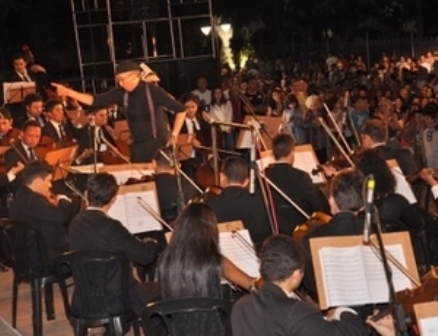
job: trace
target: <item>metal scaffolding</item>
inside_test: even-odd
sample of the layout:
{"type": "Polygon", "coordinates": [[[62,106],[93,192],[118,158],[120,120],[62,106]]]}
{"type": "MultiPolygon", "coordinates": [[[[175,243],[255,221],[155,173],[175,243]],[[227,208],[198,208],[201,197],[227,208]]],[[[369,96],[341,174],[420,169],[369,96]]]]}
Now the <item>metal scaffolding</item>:
{"type": "Polygon", "coordinates": [[[71,0],[71,6],[74,26],[82,89],[96,91],[95,83],[99,82],[103,86],[108,85],[104,79],[113,74],[116,64],[122,60],[128,59],[136,61],[156,62],[161,61],[173,61],[210,57],[216,57],[216,53],[214,35],[205,36],[201,31],[201,27],[214,25],[211,0],[71,0]],[[95,81],[101,78],[103,81],[95,81]]]}

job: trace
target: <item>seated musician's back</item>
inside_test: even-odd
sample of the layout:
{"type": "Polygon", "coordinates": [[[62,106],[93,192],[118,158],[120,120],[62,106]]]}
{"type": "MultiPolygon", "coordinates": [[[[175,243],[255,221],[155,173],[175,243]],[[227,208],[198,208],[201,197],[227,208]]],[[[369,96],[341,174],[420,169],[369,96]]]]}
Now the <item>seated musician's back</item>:
{"type": "Polygon", "coordinates": [[[39,230],[45,240],[47,247],[49,259],[52,261],[63,253],[68,250],[68,244],[66,228],[75,213],[78,209],[78,203],[71,200],[64,196],[59,196],[55,199],[50,199],[53,173],[53,168],[44,161],[35,161],[28,164],[23,171],[23,183],[19,188],[14,197],[11,203],[10,210],[10,218],[15,221],[19,221],[39,230]]]}
{"type": "Polygon", "coordinates": [[[303,276],[305,259],[301,246],[290,237],[283,235],[269,237],[262,246],[260,273],[265,282],[259,290],[237,301],[233,307],[231,319],[233,334],[241,336],[276,335],[293,335],[297,336],[318,335],[329,335],[333,336],[340,335],[369,335],[364,324],[351,309],[339,308],[334,311],[330,320],[325,319],[321,312],[311,303],[301,301],[294,292],[299,286],[303,276]]]}
{"type": "MultiPolygon", "coordinates": [[[[310,216],[316,211],[329,212],[329,206],[326,198],[320,189],[313,184],[309,175],[305,172],[294,167],[293,168],[295,140],[288,134],[280,134],[273,138],[273,154],[276,162],[266,169],[266,176],[306,213],[310,216]]],[[[296,226],[306,221],[306,218],[276,191],[272,189],[272,195],[275,206],[280,233],[291,234],[296,226]]]]}
{"type": "MultiPolygon", "coordinates": [[[[154,167],[154,177],[161,216],[167,223],[175,220],[178,214],[178,203],[180,198],[177,179],[175,175],[173,156],[172,150],[168,147],[163,147],[157,151],[152,162],[154,167]]],[[[197,191],[185,178],[181,177],[181,185],[185,203],[194,198],[198,193],[197,191]]]]}
{"type": "Polygon", "coordinates": [[[261,194],[257,191],[252,195],[247,188],[249,180],[248,165],[242,158],[229,158],[223,163],[220,175],[221,183],[223,190],[220,195],[208,201],[207,204],[212,208],[216,215],[219,223],[237,220],[241,220],[248,230],[255,245],[260,245],[265,238],[271,234],[271,230],[265,206],[261,194]]]}
{"type": "MultiPolygon", "coordinates": [[[[157,254],[157,248],[155,243],[149,242],[142,242],[134,236],[118,221],[108,216],[107,213],[113,203],[115,202],[118,190],[118,186],[114,176],[107,173],[99,173],[90,177],[87,184],[87,198],[90,206],[84,211],[73,219],[69,228],[69,234],[70,246],[73,251],[90,250],[103,251],[112,250],[123,253],[132,261],[144,265],[148,265],[155,261],[157,254]]],[[[156,283],[147,283],[140,284],[131,279],[131,287],[130,294],[132,307],[136,313],[140,314],[142,309],[146,303],[159,299],[159,289],[156,283]]]]}
{"type": "Polygon", "coordinates": [[[310,232],[304,236],[302,241],[306,258],[306,270],[303,280],[303,284],[308,294],[316,300],[317,296],[316,287],[309,241],[311,238],[335,236],[360,235],[363,231],[363,227],[364,219],[361,212],[363,208],[362,190],[364,178],[361,172],[355,169],[346,169],[342,171],[333,179],[330,191],[329,202],[331,206],[332,219],[325,225],[316,227],[310,232]]]}

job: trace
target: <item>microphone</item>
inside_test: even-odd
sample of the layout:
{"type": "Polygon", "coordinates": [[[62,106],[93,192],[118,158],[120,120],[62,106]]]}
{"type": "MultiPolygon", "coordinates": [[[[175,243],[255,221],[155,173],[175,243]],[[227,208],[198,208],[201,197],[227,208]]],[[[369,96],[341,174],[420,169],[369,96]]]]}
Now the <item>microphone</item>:
{"type": "Polygon", "coordinates": [[[365,218],[363,236],[363,242],[368,244],[369,240],[371,225],[371,221],[373,209],[373,204],[375,185],[375,181],[374,176],[371,174],[367,176],[366,183],[366,193],[365,214],[365,218]]]}

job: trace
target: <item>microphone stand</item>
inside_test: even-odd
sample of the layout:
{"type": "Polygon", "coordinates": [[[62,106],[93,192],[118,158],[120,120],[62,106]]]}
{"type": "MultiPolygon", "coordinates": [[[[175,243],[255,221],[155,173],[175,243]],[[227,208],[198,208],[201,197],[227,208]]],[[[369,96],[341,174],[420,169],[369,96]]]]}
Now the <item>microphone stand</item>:
{"type": "Polygon", "coordinates": [[[372,210],[371,223],[375,229],[379,250],[380,257],[382,262],[389,291],[389,302],[392,308],[396,332],[396,335],[401,336],[408,336],[408,333],[406,323],[406,317],[403,310],[401,305],[397,298],[392,277],[392,271],[389,264],[383,241],[382,237],[381,224],[378,215],[377,210],[374,206],[372,210]]]}
{"type": "MultiPolygon", "coordinates": [[[[177,168],[175,170],[175,177],[177,182],[178,196],[178,214],[181,214],[185,206],[185,200],[184,193],[182,188],[182,184],[180,170],[177,168]]],[[[173,155],[173,159],[172,157],[173,162],[173,166],[175,167],[179,167],[178,152],[176,144],[176,140],[175,138],[172,145],[173,155]]]]}
{"type": "Polygon", "coordinates": [[[219,186],[219,172],[218,157],[218,153],[216,133],[216,129],[215,125],[220,125],[238,128],[241,129],[246,129],[251,131],[254,128],[253,125],[247,125],[238,123],[221,121],[215,119],[206,113],[202,113],[204,118],[211,126],[212,144],[213,160],[213,164],[215,184],[219,186]]]}
{"type": "Polygon", "coordinates": [[[90,121],[91,121],[90,125],[89,134],[90,139],[92,142],[91,146],[93,150],[93,170],[94,174],[97,174],[97,170],[98,152],[98,147],[97,138],[98,134],[97,133],[97,129],[95,123],[94,116],[92,116],[90,121]]]}
{"type": "MultiPolygon", "coordinates": [[[[263,133],[267,135],[268,139],[272,141],[272,137],[266,129],[266,125],[262,123],[254,111],[250,103],[244,94],[240,94],[239,97],[240,99],[244,104],[248,111],[260,127],[260,128],[263,132],[263,133]]],[[[261,136],[260,139],[262,139],[261,136]]]]}

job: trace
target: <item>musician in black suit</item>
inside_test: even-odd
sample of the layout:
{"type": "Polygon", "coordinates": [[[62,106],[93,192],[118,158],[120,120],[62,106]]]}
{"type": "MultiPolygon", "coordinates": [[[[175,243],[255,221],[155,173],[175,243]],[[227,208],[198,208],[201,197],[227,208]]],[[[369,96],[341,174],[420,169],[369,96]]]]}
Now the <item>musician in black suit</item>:
{"type": "MultiPolygon", "coordinates": [[[[89,205],[87,209],[73,219],[69,228],[69,234],[70,246],[73,251],[89,250],[102,251],[112,250],[123,253],[132,261],[144,265],[148,265],[154,262],[157,256],[157,247],[155,243],[150,241],[141,241],[135,237],[118,221],[108,216],[107,214],[111,206],[115,202],[118,190],[118,186],[114,176],[106,173],[99,173],[89,178],[87,185],[87,197],[89,205]]],[[[132,307],[136,313],[140,314],[146,303],[160,299],[160,290],[158,284],[152,282],[140,284],[131,277],[130,288],[131,288],[130,295],[132,307]]]]}
{"type": "Polygon", "coordinates": [[[265,282],[259,290],[237,301],[232,308],[231,321],[233,334],[241,336],[288,335],[302,336],[313,335],[347,335],[351,336],[368,334],[364,324],[352,309],[340,307],[331,310],[326,319],[316,306],[310,303],[301,301],[294,292],[299,286],[303,277],[303,273],[309,270],[304,268],[305,258],[300,244],[287,235],[277,235],[267,239],[263,245],[260,259],[261,263],[260,273],[265,282]]]}
{"type": "Polygon", "coordinates": [[[62,101],[53,99],[46,101],[45,107],[48,117],[48,121],[42,129],[42,135],[51,139],[56,143],[62,143],[68,139],[72,139],[74,130],[65,122],[64,107],[62,101]]]}
{"type": "Polygon", "coordinates": [[[248,188],[249,178],[248,165],[243,159],[239,158],[230,157],[223,163],[220,175],[221,185],[224,191],[218,196],[206,202],[211,207],[215,213],[219,224],[220,223],[238,220],[242,220],[244,227],[248,230],[253,241],[257,248],[260,246],[264,239],[272,233],[265,205],[261,194],[256,190],[254,194],[250,194],[248,188]]]}
{"type": "MultiPolygon", "coordinates": [[[[173,159],[173,151],[168,147],[163,147],[156,153],[152,162],[154,169],[154,179],[156,187],[159,205],[161,216],[165,221],[169,223],[176,219],[178,212],[179,193],[177,179],[175,175],[175,171],[173,159]]],[[[198,195],[198,191],[183,177],[181,175],[181,183],[184,200],[186,203],[198,195]]]]}
{"type": "MultiPolygon", "coordinates": [[[[17,165],[18,161],[24,164],[34,161],[38,159],[37,155],[35,153],[35,149],[39,142],[41,137],[41,128],[38,122],[32,120],[28,120],[24,125],[22,129],[22,136],[20,141],[16,141],[12,143],[10,148],[4,153],[4,159],[7,170],[8,170],[17,165]]],[[[18,174],[16,179],[12,182],[11,186],[14,191],[16,190],[22,182],[21,174],[18,174]]]]}
{"type": "Polygon", "coordinates": [[[42,97],[38,94],[29,94],[24,98],[23,103],[25,110],[25,115],[17,118],[14,122],[15,127],[21,129],[24,125],[27,120],[36,120],[42,128],[47,123],[46,119],[42,112],[43,112],[43,101],[42,97]]]}
{"type": "MultiPolygon", "coordinates": [[[[280,134],[273,138],[272,147],[275,163],[266,169],[266,176],[282,191],[306,213],[310,216],[317,211],[329,213],[329,205],[327,199],[320,189],[314,185],[309,175],[305,172],[297,168],[293,167],[295,141],[289,134],[280,134]]],[[[307,219],[282,196],[276,191],[271,189],[280,232],[286,234],[291,234],[297,225],[304,223],[307,219]]]]}
{"type": "Polygon", "coordinates": [[[373,149],[379,152],[385,160],[395,159],[397,162],[404,175],[412,175],[418,172],[412,153],[408,149],[402,148],[394,148],[387,145],[388,139],[388,130],[387,125],[383,120],[376,118],[368,119],[363,125],[361,135],[363,149],[373,149]]]}
{"type": "MultiPolygon", "coordinates": [[[[199,114],[200,103],[198,96],[192,93],[187,93],[180,99],[186,110],[186,115],[179,134],[187,134],[191,135],[188,140],[194,147],[199,146],[208,146],[211,144],[210,127],[199,114]]],[[[180,161],[182,169],[190,178],[194,178],[197,167],[202,163],[203,159],[200,151],[194,148],[189,155],[190,156],[180,161]]],[[[183,146],[185,144],[178,144],[183,146]]]]}
{"type": "MultiPolygon", "coordinates": [[[[12,63],[14,70],[7,77],[7,82],[35,82],[36,78],[36,71],[28,71],[31,70],[27,68],[27,62],[24,55],[20,53],[14,55],[12,59],[12,63]]],[[[37,68],[34,69],[38,70],[37,68]]]]}
{"type": "Polygon", "coordinates": [[[364,218],[362,214],[363,204],[362,192],[364,180],[363,174],[359,170],[353,169],[346,169],[339,172],[334,178],[331,185],[329,201],[333,216],[327,224],[316,227],[305,235],[302,240],[306,258],[305,266],[306,270],[303,280],[303,285],[306,291],[313,299],[317,300],[317,295],[316,286],[309,241],[311,238],[354,235],[361,235],[363,231],[364,218]]]}
{"type": "Polygon", "coordinates": [[[52,261],[57,257],[68,250],[67,232],[66,228],[70,221],[78,210],[78,202],[70,199],[63,195],[59,195],[50,202],[52,184],[53,168],[44,161],[33,161],[26,166],[22,173],[23,179],[23,183],[15,194],[10,207],[10,219],[16,221],[22,222],[40,231],[46,243],[49,259],[52,261]]]}
{"type": "MultiPolygon", "coordinates": [[[[79,145],[78,152],[78,156],[75,161],[76,164],[90,164],[94,162],[94,152],[95,146],[98,153],[110,150],[102,139],[104,139],[112,145],[112,146],[117,147],[112,134],[113,131],[108,124],[108,113],[106,109],[96,109],[89,112],[89,122],[77,131],[77,144],[79,145]]],[[[97,162],[101,161],[100,155],[96,155],[97,162]]]]}

